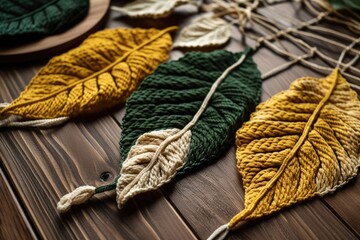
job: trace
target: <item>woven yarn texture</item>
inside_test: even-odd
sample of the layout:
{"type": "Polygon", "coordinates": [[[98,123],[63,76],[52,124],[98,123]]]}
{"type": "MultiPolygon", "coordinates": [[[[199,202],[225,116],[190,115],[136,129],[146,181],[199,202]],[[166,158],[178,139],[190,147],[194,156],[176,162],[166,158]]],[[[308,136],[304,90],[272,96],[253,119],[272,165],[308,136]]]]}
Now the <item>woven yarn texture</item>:
{"type": "MultiPolygon", "coordinates": [[[[142,134],[156,130],[177,129],[183,129],[192,119],[201,105],[215,80],[231,65],[239,59],[242,53],[233,53],[221,50],[208,53],[191,52],[177,61],[172,61],[160,65],[155,72],[144,80],[137,91],[130,97],[126,105],[126,113],[123,119],[123,129],[120,143],[121,147],[121,155],[120,170],[122,162],[127,158],[130,149],[142,134]]],[[[260,72],[251,57],[247,57],[244,62],[227,76],[219,86],[212,97],[208,106],[195,125],[191,130],[191,139],[189,152],[186,157],[186,161],[182,169],[178,170],[179,175],[202,164],[215,160],[226,150],[233,139],[235,131],[241,122],[247,120],[250,114],[255,108],[260,99],[261,89],[261,83],[260,72]]]]}
{"type": "Polygon", "coordinates": [[[44,0],[0,0],[0,39],[5,38],[21,38],[23,42],[25,37],[33,37],[49,35],[63,31],[67,29],[82,19],[87,14],[89,7],[89,0],[50,0],[52,1],[44,0]]]}
{"type": "Polygon", "coordinates": [[[39,71],[26,88],[24,92],[6,108],[0,109],[0,117],[14,114],[29,119],[55,118],[65,116],[76,116],[81,114],[97,112],[121,103],[125,102],[132,92],[138,87],[139,83],[161,63],[168,59],[172,41],[169,32],[175,28],[169,28],[164,30],[150,29],[108,29],[93,34],[78,47],[62,55],[52,58],[46,66],[39,71]]]}
{"type": "Polygon", "coordinates": [[[344,9],[349,9],[360,10],[360,0],[329,0],[330,3],[335,10],[344,9]]]}
{"type": "Polygon", "coordinates": [[[236,135],[238,169],[241,175],[245,192],[245,209],[233,218],[229,224],[230,228],[234,227],[238,222],[263,216],[274,212],[282,208],[317,195],[323,195],[345,184],[356,175],[360,162],[360,103],[356,93],[350,87],[348,83],[341,75],[337,68],[328,77],[319,79],[310,77],[301,78],[292,83],[289,89],[274,96],[266,102],[259,105],[249,121],[240,128],[236,135]]]}

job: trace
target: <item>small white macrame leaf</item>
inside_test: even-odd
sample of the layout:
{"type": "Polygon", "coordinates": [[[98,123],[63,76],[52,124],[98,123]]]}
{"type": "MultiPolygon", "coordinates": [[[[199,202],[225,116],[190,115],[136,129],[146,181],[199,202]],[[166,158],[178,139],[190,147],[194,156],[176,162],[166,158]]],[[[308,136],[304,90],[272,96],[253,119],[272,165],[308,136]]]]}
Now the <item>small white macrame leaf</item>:
{"type": "Polygon", "coordinates": [[[173,46],[176,47],[187,47],[189,48],[202,47],[219,46],[225,43],[230,39],[231,35],[231,30],[230,25],[226,21],[221,18],[214,18],[210,16],[204,16],[197,19],[190,25],[184,28],[181,32],[178,38],[175,42],[173,46]]]}
{"type": "Polygon", "coordinates": [[[112,9],[132,18],[139,18],[143,17],[160,18],[167,17],[172,12],[174,8],[180,5],[187,3],[187,1],[181,0],[137,0],[122,7],[117,7],[113,6],[112,9]]]}

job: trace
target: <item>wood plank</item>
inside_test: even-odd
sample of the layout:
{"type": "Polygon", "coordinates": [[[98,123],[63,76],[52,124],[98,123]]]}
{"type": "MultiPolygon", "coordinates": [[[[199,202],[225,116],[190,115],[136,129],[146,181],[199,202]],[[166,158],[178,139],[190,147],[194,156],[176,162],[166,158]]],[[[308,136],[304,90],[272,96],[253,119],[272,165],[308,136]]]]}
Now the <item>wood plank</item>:
{"type": "Polygon", "coordinates": [[[352,230],[360,238],[360,218],[359,214],[360,210],[360,203],[359,199],[360,187],[360,177],[358,176],[352,180],[345,186],[339,189],[333,194],[328,195],[324,197],[323,201],[327,203],[329,208],[333,210],[352,230]]]}
{"type": "Polygon", "coordinates": [[[21,206],[12,190],[10,185],[3,171],[0,167],[0,193],[1,197],[0,220],[0,239],[21,239],[25,240],[30,239],[37,239],[36,235],[23,211],[21,206]]]}
{"type": "MultiPolygon", "coordinates": [[[[118,149],[118,140],[121,130],[110,114],[120,122],[124,111],[119,109],[106,116],[89,120],[80,119],[57,128],[46,130],[0,130],[0,150],[0,157],[7,160],[3,163],[12,178],[31,219],[43,238],[90,238],[94,236],[101,238],[153,239],[183,239],[206,238],[216,227],[227,222],[231,217],[242,209],[244,195],[240,179],[235,167],[234,148],[230,149],[226,155],[214,164],[167,185],[159,191],[140,195],[121,211],[116,210],[114,193],[108,193],[94,198],[88,205],[79,207],[60,217],[55,210],[55,205],[60,196],[80,185],[85,184],[99,185],[104,183],[98,178],[104,171],[116,175],[119,156],[118,149]]],[[[326,196],[325,201],[315,199],[284,210],[258,221],[249,223],[245,228],[241,228],[231,236],[235,239],[242,237],[248,239],[268,238],[277,239],[306,239],[310,238],[339,239],[358,239],[358,217],[349,215],[349,210],[343,209],[344,199],[328,201],[326,196]],[[337,210],[332,204],[338,204],[337,210]]],[[[0,70],[0,100],[11,101],[22,89],[40,65],[34,68],[30,65],[9,66],[0,70]]],[[[306,75],[321,75],[297,66],[264,82],[262,100],[266,100],[272,95],[287,88],[295,78],[306,75]]],[[[169,21],[155,20],[146,21],[140,20],[135,21],[125,19],[120,23],[112,14],[108,26],[113,27],[119,26],[164,27],[179,23],[186,25],[191,18],[181,12],[170,17],[169,21]]],[[[263,49],[255,54],[255,59],[263,73],[284,62],[284,59],[274,57],[271,51],[263,49]]],[[[238,33],[225,48],[237,52],[244,48],[242,38],[238,33]]],[[[348,188],[353,194],[348,209],[358,209],[356,191],[350,184],[348,188]]],[[[177,58],[183,55],[180,51],[173,51],[172,58],[177,58]]]]}
{"type": "MultiPolygon", "coordinates": [[[[61,196],[78,186],[88,184],[97,186],[107,184],[99,179],[102,172],[109,172],[112,176],[116,176],[119,157],[118,141],[121,130],[116,122],[109,116],[89,120],[78,120],[64,125],[58,128],[43,130],[34,129],[12,130],[0,130],[0,157],[5,168],[11,177],[30,218],[39,233],[40,237],[46,239],[89,239],[95,236],[104,239],[115,237],[121,239],[164,239],[185,237],[193,240],[195,236],[160,192],[150,193],[147,197],[152,203],[146,209],[142,207],[144,200],[132,201],[120,212],[116,206],[114,193],[107,193],[97,196],[86,205],[75,208],[68,214],[59,215],[56,210],[56,204],[61,196]]],[[[1,69],[0,74],[0,101],[9,101],[17,96],[26,83],[37,69],[30,69],[26,67],[19,71],[9,67],[9,70],[1,69]]],[[[111,177],[107,182],[113,181],[111,177]]]]}

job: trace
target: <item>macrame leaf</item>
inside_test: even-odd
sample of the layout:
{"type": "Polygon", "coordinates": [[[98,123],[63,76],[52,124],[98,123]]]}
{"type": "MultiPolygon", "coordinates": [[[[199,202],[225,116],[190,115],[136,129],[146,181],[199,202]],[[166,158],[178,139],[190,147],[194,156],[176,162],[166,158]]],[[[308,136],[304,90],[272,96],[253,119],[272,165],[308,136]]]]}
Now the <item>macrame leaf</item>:
{"type": "Polygon", "coordinates": [[[335,10],[346,9],[351,9],[360,10],[360,0],[330,0],[330,3],[335,10]]]}
{"type": "Polygon", "coordinates": [[[121,209],[128,199],[137,194],[142,192],[157,188],[167,182],[176,174],[177,170],[183,166],[189,149],[191,137],[191,130],[188,131],[179,138],[173,141],[157,156],[155,156],[157,150],[165,140],[179,132],[179,129],[168,129],[166,130],[154,131],[141,135],[134,146],[132,146],[128,155],[128,159],[123,163],[120,177],[117,184],[118,200],[118,205],[121,209]]]}
{"type": "Polygon", "coordinates": [[[165,0],[167,1],[161,0],[138,0],[129,3],[122,7],[112,7],[113,10],[123,13],[123,14],[132,18],[148,17],[155,18],[162,18],[166,17],[171,14],[174,8],[180,5],[187,3],[187,1],[181,0],[165,0]]]}
{"type": "Polygon", "coordinates": [[[168,32],[175,28],[169,28],[161,31],[156,29],[108,29],[93,34],[78,47],[62,55],[52,58],[46,66],[39,71],[37,75],[33,78],[22,94],[8,106],[0,110],[0,116],[13,114],[28,118],[42,119],[47,118],[54,118],[64,116],[74,116],[84,113],[93,113],[124,102],[137,87],[141,80],[148,75],[162,62],[168,59],[172,41],[168,32]]]}
{"type": "Polygon", "coordinates": [[[224,20],[220,18],[214,18],[210,16],[205,16],[197,19],[188,26],[181,31],[180,35],[174,44],[174,47],[186,47],[190,48],[201,47],[218,46],[223,44],[227,42],[231,36],[231,32],[230,25],[224,20]]]}
{"type": "Polygon", "coordinates": [[[355,92],[350,87],[346,80],[340,74],[337,68],[328,77],[320,79],[307,77],[296,80],[289,89],[274,96],[266,102],[259,105],[256,112],[251,115],[251,119],[239,129],[236,136],[238,168],[242,177],[245,191],[245,209],[232,219],[229,224],[230,228],[240,221],[263,216],[276,211],[282,208],[317,195],[323,195],[334,190],[347,182],[356,175],[360,162],[359,150],[360,138],[360,103],[355,92]]]}
{"type": "MultiPolygon", "coordinates": [[[[172,61],[160,65],[155,72],[144,80],[137,91],[130,97],[126,105],[126,113],[123,119],[123,128],[121,142],[120,182],[131,161],[132,150],[141,137],[153,131],[167,131],[171,129],[185,129],[197,113],[215,81],[221,76],[224,71],[240,59],[243,53],[233,53],[221,50],[208,53],[192,52],[177,61],[172,61]]],[[[176,174],[182,174],[199,166],[213,161],[226,151],[233,139],[236,127],[248,118],[250,113],[255,107],[259,100],[261,91],[261,82],[260,73],[251,57],[247,57],[240,65],[227,75],[216,89],[204,111],[191,129],[191,137],[190,146],[185,158],[179,157],[183,161],[176,168],[176,174]]],[[[117,191],[118,203],[122,201],[122,196],[128,194],[119,186],[123,183],[118,182],[117,191]]],[[[162,168],[162,175],[173,177],[175,172],[162,168]]],[[[154,188],[158,188],[166,181],[161,181],[153,177],[152,181],[159,183],[154,188]]],[[[136,188],[129,196],[145,191],[145,189],[136,188]]],[[[157,146],[159,143],[147,141],[149,145],[157,146]]],[[[148,176],[156,176],[149,173],[141,173],[148,176]]],[[[152,150],[143,155],[151,154],[152,150]]],[[[148,166],[141,166],[142,170],[148,166]]],[[[155,161],[162,161],[160,158],[155,161]]]]}
{"type": "Polygon", "coordinates": [[[30,37],[48,35],[62,31],[68,28],[80,20],[87,14],[89,6],[89,0],[59,0],[55,1],[41,0],[34,1],[24,0],[19,0],[15,1],[11,0],[0,0],[0,38],[15,37],[30,37]]]}

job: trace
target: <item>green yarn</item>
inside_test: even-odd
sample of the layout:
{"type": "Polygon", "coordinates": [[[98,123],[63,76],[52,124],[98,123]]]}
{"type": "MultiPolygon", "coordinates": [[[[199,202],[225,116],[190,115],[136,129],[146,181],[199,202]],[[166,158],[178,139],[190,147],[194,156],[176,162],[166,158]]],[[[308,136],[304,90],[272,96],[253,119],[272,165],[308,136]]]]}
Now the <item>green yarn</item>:
{"type": "Polygon", "coordinates": [[[360,0],[330,0],[330,3],[335,10],[345,9],[349,9],[360,10],[360,0]]]}
{"type": "Polygon", "coordinates": [[[87,14],[89,6],[89,0],[54,0],[50,1],[46,0],[0,0],[0,39],[18,38],[22,40],[27,40],[26,37],[31,37],[31,38],[48,35],[60,32],[70,27],[83,18],[87,14]]]}
{"type": "MultiPolygon", "coordinates": [[[[237,61],[243,53],[235,53],[222,50],[209,53],[192,52],[177,61],[170,61],[159,66],[154,73],[144,80],[137,91],[131,96],[126,105],[126,113],[123,119],[123,128],[121,142],[121,163],[125,160],[130,149],[135,143],[139,136],[147,132],[175,128],[181,129],[190,122],[195,115],[214,82],[226,69],[237,61]]],[[[208,106],[196,124],[191,130],[192,134],[190,148],[184,167],[177,174],[182,174],[198,166],[215,160],[226,150],[234,139],[234,133],[241,123],[247,120],[250,114],[259,102],[261,91],[261,75],[256,65],[251,58],[247,57],[245,61],[225,78],[212,97],[208,106]]]]}

